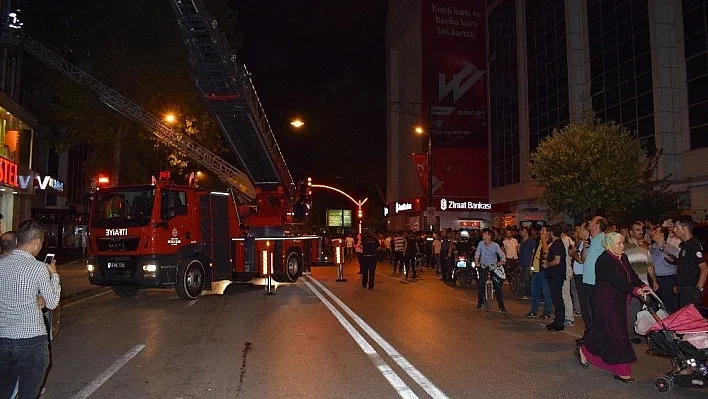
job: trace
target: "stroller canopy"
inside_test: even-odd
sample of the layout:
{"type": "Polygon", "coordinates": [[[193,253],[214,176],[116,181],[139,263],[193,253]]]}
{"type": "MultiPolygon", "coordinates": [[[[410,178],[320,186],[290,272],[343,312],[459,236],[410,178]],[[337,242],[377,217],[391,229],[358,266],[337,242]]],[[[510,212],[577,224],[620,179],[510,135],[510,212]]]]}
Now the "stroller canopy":
{"type": "Polygon", "coordinates": [[[708,320],[704,319],[697,309],[693,304],[690,304],[673,313],[660,322],[653,325],[649,330],[649,332],[659,331],[665,328],[679,334],[708,332],[708,320]]]}

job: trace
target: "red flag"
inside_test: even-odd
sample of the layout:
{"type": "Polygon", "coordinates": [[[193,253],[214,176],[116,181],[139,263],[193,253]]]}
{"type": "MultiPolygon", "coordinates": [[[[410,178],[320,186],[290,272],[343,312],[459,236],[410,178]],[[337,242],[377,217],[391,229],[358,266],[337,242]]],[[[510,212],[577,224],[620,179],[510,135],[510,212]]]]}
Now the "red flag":
{"type": "Polygon", "coordinates": [[[428,191],[428,155],[425,153],[419,154],[413,153],[412,157],[420,183],[422,188],[422,191],[425,195],[428,191]]]}

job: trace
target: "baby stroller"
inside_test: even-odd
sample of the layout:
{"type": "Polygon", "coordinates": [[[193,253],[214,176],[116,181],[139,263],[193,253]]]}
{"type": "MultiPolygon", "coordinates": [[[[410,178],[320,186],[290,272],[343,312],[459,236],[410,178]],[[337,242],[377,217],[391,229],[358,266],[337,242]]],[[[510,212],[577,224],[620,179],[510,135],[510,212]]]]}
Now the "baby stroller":
{"type": "Polygon", "coordinates": [[[668,392],[676,385],[684,387],[708,387],[708,320],[704,319],[694,305],[690,304],[663,319],[659,317],[653,307],[647,305],[647,308],[655,318],[656,322],[647,332],[647,341],[650,347],[651,354],[671,358],[672,369],[654,380],[654,386],[660,392],[668,392]]]}

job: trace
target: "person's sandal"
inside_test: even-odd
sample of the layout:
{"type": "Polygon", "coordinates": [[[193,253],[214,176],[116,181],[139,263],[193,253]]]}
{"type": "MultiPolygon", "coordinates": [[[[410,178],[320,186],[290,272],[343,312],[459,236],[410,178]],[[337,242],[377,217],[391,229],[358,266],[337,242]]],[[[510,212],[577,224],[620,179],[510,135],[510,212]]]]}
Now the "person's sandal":
{"type": "Polygon", "coordinates": [[[622,377],[618,375],[614,375],[614,379],[622,382],[626,384],[628,384],[635,381],[635,379],[631,377],[629,378],[622,378],[622,377]]]}
{"type": "Polygon", "coordinates": [[[589,364],[587,362],[583,362],[582,357],[580,353],[580,348],[578,347],[576,347],[575,351],[574,349],[574,354],[578,362],[581,366],[582,368],[587,369],[589,368],[589,364]]]}

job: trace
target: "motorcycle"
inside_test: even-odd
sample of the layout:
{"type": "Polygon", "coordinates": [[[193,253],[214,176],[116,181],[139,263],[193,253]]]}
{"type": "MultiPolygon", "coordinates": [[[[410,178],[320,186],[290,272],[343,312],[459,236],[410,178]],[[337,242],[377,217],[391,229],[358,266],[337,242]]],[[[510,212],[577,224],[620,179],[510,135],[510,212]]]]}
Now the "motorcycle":
{"type": "Polygon", "coordinates": [[[511,292],[515,294],[519,294],[520,292],[519,288],[522,275],[521,269],[518,262],[507,262],[506,267],[506,274],[510,289],[511,292]]]}
{"type": "Polygon", "coordinates": [[[465,288],[474,279],[478,279],[477,273],[477,269],[474,261],[469,261],[466,253],[459,253],[455,258],[455,264],[453,269],[452,274],[453,281],[459,281],[461,288],[465,288]]]}

